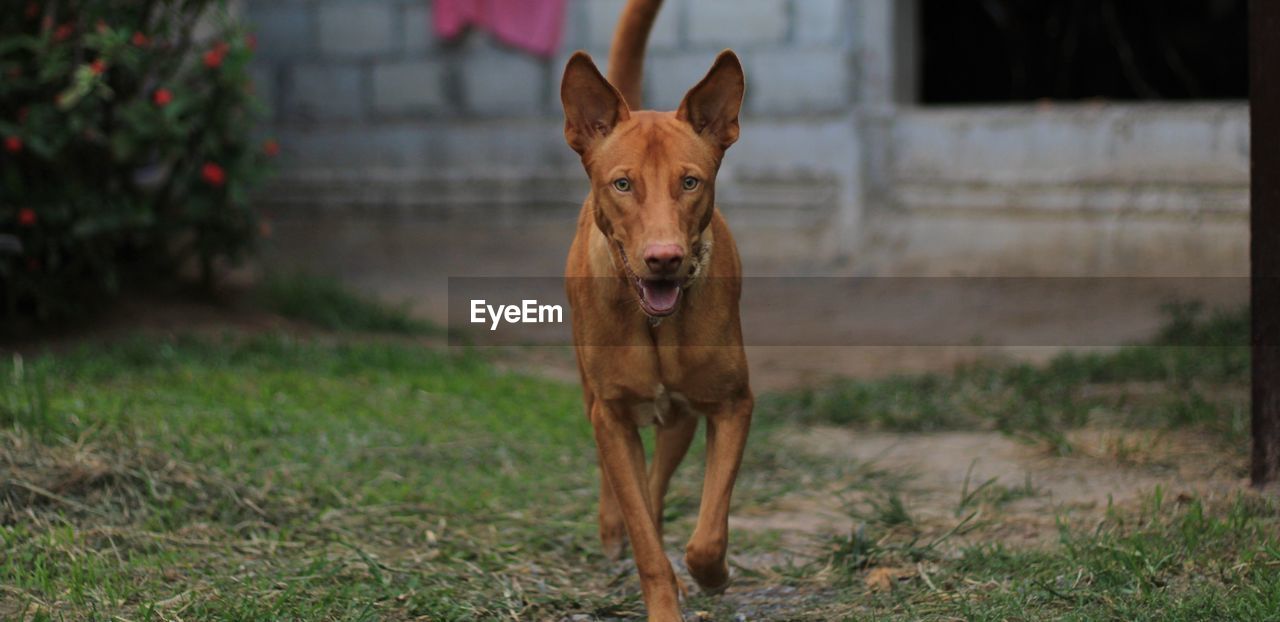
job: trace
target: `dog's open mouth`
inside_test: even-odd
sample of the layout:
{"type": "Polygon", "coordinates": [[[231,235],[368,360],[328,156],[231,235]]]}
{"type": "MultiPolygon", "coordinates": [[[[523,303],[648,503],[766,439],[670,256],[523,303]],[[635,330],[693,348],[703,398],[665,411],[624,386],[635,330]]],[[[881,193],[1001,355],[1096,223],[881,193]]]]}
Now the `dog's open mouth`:
{"type": "Polygon", "coordinates": [[[643,311],[652,318],[660,318],[669,316],[676,312],[681,296],[681,281],[675,278],[665,278],[647,279],[639,277],[632,269],[624,247],[619,243],[617,247],[627,276],[631,279],[634,285],[643,311]]]}
{"type": "Polygon", "coordinates": [[[665,279],[643,279],[636,277],[635,280],[642,307],[647,314],[654,317],[667,317],[676,311],[681,293],[681,289],[677,280],[665,279]]]}

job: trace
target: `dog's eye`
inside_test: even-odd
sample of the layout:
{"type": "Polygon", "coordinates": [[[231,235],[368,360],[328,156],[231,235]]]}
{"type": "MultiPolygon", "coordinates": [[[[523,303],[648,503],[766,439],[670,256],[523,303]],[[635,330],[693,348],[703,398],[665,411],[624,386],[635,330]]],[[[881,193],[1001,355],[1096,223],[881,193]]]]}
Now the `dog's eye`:
{"type": "Polygon", "coordinates": [[[699,186],[700,182],[697,178],[690,176],[686,176],[683,180],[683,190],[690,191],[695,189],[699,186]]]}
{"type": "Polygon", "coordinates": [[[631,189],[631,183],[629,179],[621,178],[614,181],[613,185],[618,191],[623,192],[629,192],[631,189]]]}

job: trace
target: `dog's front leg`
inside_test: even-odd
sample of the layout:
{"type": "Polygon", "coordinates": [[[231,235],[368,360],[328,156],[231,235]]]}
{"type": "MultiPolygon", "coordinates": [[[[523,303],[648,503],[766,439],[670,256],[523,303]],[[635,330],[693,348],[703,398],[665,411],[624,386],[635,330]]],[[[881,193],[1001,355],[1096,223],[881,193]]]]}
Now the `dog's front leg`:
{"type": "Polygon", "coordinates": [[[660,538],[663,531],[662,517],[665,497],[670,480],[689,449],[697,430],[699,420],[693,414],[685,412],[673,413],[674,420],[668,424],[657,426],[655,433],[655,446],[652,463],[649,474],[649,496],[654,523],[660,538]]]}
{"type": "Polygon", "coordinates": [[[600,492],[598,518],[599,534],[605,556],[611,560],[619,560],[625,552],[627,542],[624,519],[615,495],[607,477],[603,460],[603,453],[600,457],[600,492]]]}
{"type": "Polygon", "coordinates": [[[743,398],[720,404],[707,418],[707,463],[699,514],[694,532],[686,547],[685,560],[690,573],[704,591],[713,594],[721,592],[728,586],[729,575],[726,559],[728,536],[728,517],[732,491],[747,439],[754,402],[749,392],[743,398]]]}
{"type": "Polygon", "coordinates": [[[643,445],[637,428],[626,405],[597,399],[592,412],[592,421],[602,469],[621,511],[632,547],[640,578],[649,620],[653,622],[670,622],[683,620],[679,605],[676,577],[664,550],[658,531],[652,519],[646,484],[643,445]]]}

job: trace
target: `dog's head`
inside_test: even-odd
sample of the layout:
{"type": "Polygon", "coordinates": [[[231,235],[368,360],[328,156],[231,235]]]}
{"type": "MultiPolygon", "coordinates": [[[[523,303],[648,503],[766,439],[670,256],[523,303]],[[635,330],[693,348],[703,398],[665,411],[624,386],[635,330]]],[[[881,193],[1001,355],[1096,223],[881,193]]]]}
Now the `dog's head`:
{"type": "Polygon", "coordinates": [[[690,277],[702,242],[701,237],[713,216],[716,175],[725,151],[739,138],[738,116],[745,89],[743,70],[735,53],[725,50],[717,58],[707,75],[688,92],[676,112],[631,111],[621,94],[601,74],[587,54],[578,51],[568,62],[560,90],[566,118],[565,135],[570,146],[580,154],[589,178],[596,224],[620,253],[627,276],[634,281],[644,312],[659,318],[675,312],[682,286],[690,277]]]}

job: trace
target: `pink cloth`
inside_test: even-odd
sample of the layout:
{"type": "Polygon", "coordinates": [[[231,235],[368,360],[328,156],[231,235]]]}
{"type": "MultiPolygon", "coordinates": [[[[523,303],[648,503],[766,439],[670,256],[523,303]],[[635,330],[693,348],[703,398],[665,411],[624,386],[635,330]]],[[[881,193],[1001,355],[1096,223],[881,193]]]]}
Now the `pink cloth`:
{"type": "Polygon", "coordinates": [[[545,57],[553,56],[558,49],[562,34],[566,4],[566,0],[434,0],[434,29],[437,35],[446,39],[455,37],[472,25],[488,30],[505,43],[545,57]]]}

